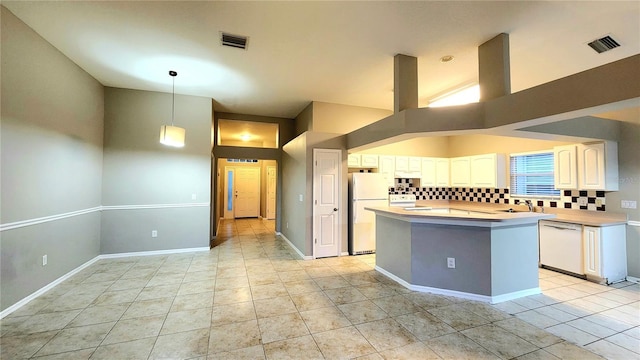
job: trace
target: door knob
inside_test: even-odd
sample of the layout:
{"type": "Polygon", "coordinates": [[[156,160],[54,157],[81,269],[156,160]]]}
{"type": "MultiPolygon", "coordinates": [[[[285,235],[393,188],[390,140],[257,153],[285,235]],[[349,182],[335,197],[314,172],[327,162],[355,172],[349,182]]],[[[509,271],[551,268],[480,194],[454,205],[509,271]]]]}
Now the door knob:
{"type": "Polygon", "coordinates": [[[333,211],[338,211],[338,208],[334,208],[333,211]]]}

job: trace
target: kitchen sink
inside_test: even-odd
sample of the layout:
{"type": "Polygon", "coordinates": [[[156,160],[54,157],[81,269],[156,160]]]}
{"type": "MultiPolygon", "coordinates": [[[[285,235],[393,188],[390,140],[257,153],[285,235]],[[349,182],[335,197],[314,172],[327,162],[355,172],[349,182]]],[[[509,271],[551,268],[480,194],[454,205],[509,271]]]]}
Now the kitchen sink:
{"type": "Polygon", "coordinates": [[[515,210],[511,208],[509,209],[501,210],[497,210],[498,212],[513,213],[530,212],[525,210],[526,211],[515,210]]]}

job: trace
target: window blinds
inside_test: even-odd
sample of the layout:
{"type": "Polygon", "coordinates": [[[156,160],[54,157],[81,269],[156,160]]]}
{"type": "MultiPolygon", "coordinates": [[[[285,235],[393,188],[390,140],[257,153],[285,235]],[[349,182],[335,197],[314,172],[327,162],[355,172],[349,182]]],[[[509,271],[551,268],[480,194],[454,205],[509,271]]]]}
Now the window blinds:
{"type": "Polygon", "coordinates": [[[510,156],[510,191],[512,195],[531,196],[559,196],[561,191],[554,189],[554,156],[553,152],[545,152],[531,154],[510,156]]]}

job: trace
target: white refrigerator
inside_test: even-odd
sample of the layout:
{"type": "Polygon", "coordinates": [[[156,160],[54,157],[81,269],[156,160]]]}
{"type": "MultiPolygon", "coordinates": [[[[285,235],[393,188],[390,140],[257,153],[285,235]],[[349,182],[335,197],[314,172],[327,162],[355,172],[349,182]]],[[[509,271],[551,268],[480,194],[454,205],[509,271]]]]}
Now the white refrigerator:
{"type": "Polygon", "coordinates": [[[379,173],[350,173],[349,178],[349,250],[350,255],[366,254],[375,252],[375,213],[364,209],[366,207],[384,207],[388,206],[388,195],[389,189],[387,181],[384,175],[379,173]]]}

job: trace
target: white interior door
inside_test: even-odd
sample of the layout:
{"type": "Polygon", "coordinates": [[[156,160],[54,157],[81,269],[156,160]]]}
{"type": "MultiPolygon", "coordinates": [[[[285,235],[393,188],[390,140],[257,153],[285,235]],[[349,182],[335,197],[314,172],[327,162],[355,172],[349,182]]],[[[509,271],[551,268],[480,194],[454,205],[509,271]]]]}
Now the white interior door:
{"type": "Polygon", "coordinates": [[[267,192],[266,215],[266,219],[275,219],[276,215],[276,186],[277,174],[275,166],[267,166],[267,192]]]}
{"type": "Polygon", "coordinates": [[[341,245],[340,218],[341,211],[340,207],[341,199],[341,150],[329,149],[314,149],[313,204],[313,231],[314,253],[315,258],[334,256],[339,256],[341,245]]]}
{"type": "Polygon", "coordinates": [[[235,218],[258,217],[260,208],[260,167],[237,167],[235,170],[235,202],[236,202],[234,214],[235,218]]]}

